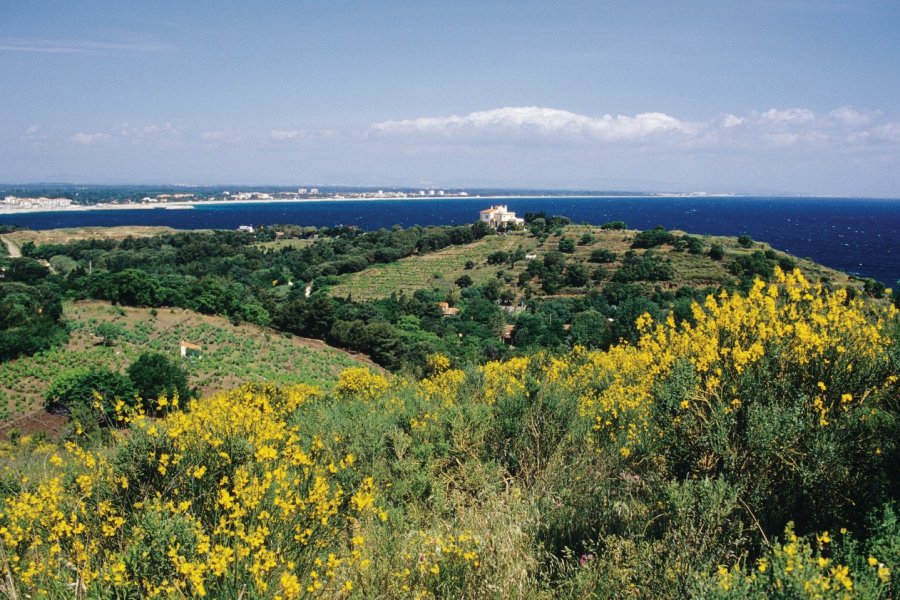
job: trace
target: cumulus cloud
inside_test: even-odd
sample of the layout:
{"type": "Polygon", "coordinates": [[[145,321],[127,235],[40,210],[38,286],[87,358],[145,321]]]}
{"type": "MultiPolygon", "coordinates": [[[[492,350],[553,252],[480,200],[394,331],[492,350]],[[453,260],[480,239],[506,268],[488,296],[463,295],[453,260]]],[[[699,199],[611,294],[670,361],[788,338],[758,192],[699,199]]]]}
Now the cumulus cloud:
{"type": "Polygon", "coordinates": [[[659,112],[643,113],[632,116],[614,116],[607,114],[600,117],[593,117],[558,109],[532,107],[507,107],[470,113],[464,116],[430,117],[380,122],[373,125],[371,131],[377,134],[416,133],[446,134],[475,133],[529,133],[541,135],[573,135],[604,140],[634,140],[656,135],[676,133],[690,135],[695,134],[699,126],[659,112]]]}
{"type": "Polygon", "coordinates": [[[772,108],[760,114],[760,118],[765,121],[784,124],[805,123],[813,121],[816,116],[814,112],[808,109],[802,108],[792,108],[781,110],[772,108]]]}
{"type": "Polygon", "coordinates": [[[829,116],[836,120],[846,124],[855,126],[866,125],[872,121],[872,115],[867,114],[860,112],[849,106],[843,106],[829,112],[829,116]]]}
{"type": "MultiPolygon", "coordinates": [[[[743,116],[727,113],[702,121],[690,121],[661,112],[640,113],[632,116],[618,115],[591,116],[553,108],[529,107],[507,107],[458,115],[413,118],[375,123],[369,129],[370,135],[382,137],[393,136],[418,136],[424,140],[439,141],[443,139],[504,143],[524,139],[578,141],[604,144],[625,143],[685,148],[738,146],[749,149],[808,145],[862,143],[868,140],[900,141],[900,124],[884,120],[884,114],[877,111],[863,112],[846,105],[821,115],[808,108],[796,107],[751,111],[743,116]]],[[[291,139],[294,132],[272,132],[275,139],[291,139]]]]}
{"type": "Polygon", "coordinates": [[[745,119],[731,114],[726,114],[722,119],[722,126],[725,128],[737,127],[743,123],[745,119]]]}
{"type": "Polygon", "coordinates": [[[70,141],[79,145],[95,145],[107,141],[112,137],[109,134],[100,132],[92,133],[80,132],[70,136],[70,141]]]}
{"type": "Polygon", "coordinates": [[[900,123],[894,122],[888,122],[890,123],[885,123],[873,129],[871,133],[876,138],[893,142],[900,142],[900,123]]]}

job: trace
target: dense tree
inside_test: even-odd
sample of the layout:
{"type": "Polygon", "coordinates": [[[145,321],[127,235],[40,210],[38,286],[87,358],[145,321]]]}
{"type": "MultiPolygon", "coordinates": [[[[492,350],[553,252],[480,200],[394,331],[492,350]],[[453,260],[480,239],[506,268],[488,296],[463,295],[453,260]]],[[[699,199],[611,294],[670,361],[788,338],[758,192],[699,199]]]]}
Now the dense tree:
{"type": "Polygon", "coordinates": [[[564,237],[559,240],[558,245],[558,251],[565,253],[574,253],[576,246],[575,242],[572,238],[564,237]]]}
{"type": "Polygon", "coordinates": [[[61,321],[62,307],[58,294],[46,285],[31,286],[20,283],[0,283],[0,362],[24,355],[29,355],[64,343],[68,335],[65,324],[61,321]]]}
{"type": "Polygon", "coordinates": [[[592,251],[590,255],[589,262],[598,263],[610,263],[616,261],[616,253],[604,248],[600,248],[592,251]]]}
{"type": "Polygon", "coordinates": [[[627,251],[623,258],[622,265],[613,277],[614,281],[625,283],[637,281],[663,281],[672,279],[674,271],[670,262],[662,259],[655,253],[649,250],[642,255],[632,251],[627,251]]]}
{"type": "Polygon", "coordinates": [[[656,228],[639,232],[635,237],[632,243],[632,248],[651,248],[672,243],[676,238],[662,226],[657,226],[656,228]]]}
{"type": "Polygon", "coordinates": [[[577,344],[590,349],[601,348],[605,348],[612,342],[610,326],[606,316],[598,311],[590,309],[580,313],[574,318],[570,332],[571,340],[573,345],[577,344]]]}
{"type": "Polygon", "coordinates": [[[163,354],[156,352],[144,352],[128,367],[127,373],[138,396],[144,400],[145,406],[152,409],[159,398],[165,398],[171,401],[176,394],[182,402],[190,398],[191,392],[188,383],[188,374],[181,364],[163,354]]]}
{"type": "Polygon", "coordinates": [[[588,269],[583,263],[574,263],[567,266],[565,273],[565,281],[567,286],[574,287],[583,287],[588,283],[589,279],[588,269]]]}
{"type": "Polygon", "coordinates": [[[455,284],[461,288],[467,288],[473,284],[472,278],[468,275],[463,275],[455,280],[455,284]]]}
{"type": "Polygon", "coordinates": [[[608,230],[623,230],[627,229],[627,224],[623,221],[612,221],[601,225],[601,229],[608,230]]]}
{"type": "Polygon", "coordinates": [[[135,395],[131,380],[125,375],[106,368],[95,367],[90,369],[82,369],[64,373],[52,383],[45,395],[45,407],[52,412],[62,412],[70,415],[84,427],[92,427],[105,424],[109,425],[116,424],[116,401],[121,400],[128,405],[134,404],[135,395]]]}
{"type": "Polygon", "coordinates": [[[49,268],[33,258],[23,257],[9,259],[9,265],[5,271],[5,279],[9,281],[20,282],[28,284],[36,284],[42,282],[50,272],[49,268]]]}
{"type": "Polygon", "coordinates": [[[488,264],[497,265],[506,263],[509,258],[509,253],[502,250],[498,250],[488,255],[486,259],[488,264]]]}

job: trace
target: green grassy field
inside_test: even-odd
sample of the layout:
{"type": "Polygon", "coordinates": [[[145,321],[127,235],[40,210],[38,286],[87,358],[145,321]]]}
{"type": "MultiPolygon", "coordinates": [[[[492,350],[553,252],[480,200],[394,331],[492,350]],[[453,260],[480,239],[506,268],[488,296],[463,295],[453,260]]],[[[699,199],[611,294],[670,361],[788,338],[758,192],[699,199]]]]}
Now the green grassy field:
{"type": "Polygon", "coordinates": [[[208,316],[181,309],[159,309],[155,318],[148,309],[114,307],[102,302],[87,302],[66,305],[65,317],[73,330],[66,346],[0,364],[0,426],[28,414],[41,410],[43,395],[54,379],[65,370],[101,365],[123,370],[144,350],[153,350],[175,357],[179,356],[181,339],[203,347],[202,356],[187,361],[191,385],[200,388],[204,395],[232,388],[245,381],[270,381],[280,383],[308,383],[330,387],[341,370],[366,360],[328,346],[321,342],[284,334],[247,324],[234,326],[225,318],[208,316]],[[117,324],[123,333],[110,346],[102,345],[96,328],[103,323],[117,324]]]}
{"type": "Polygon", "coordinates": [[[94,239],[107,239],[120,240],[130,237],[151,237],[166,233],[175,233],[179,230],[163,226],[126,226],[104,227],[63,228],[46,230],[21,230],[5,234],[8,239],[14,242],[18,247],[29,241],[36,245],[47,244],[63,244],[75,241],[94,239]]]}
{"type": "MultiPolygon", "coordinates": [[[[576,240],[575,252],[567,256],[576,262],[587,262],[592,251],[605,248],[618,256],[614,262],[602,265],[611,278],[621,266],[622,256],[630,249],[637,230],[605,230],[590,225],[571,225],[564,228],[562,236],[550,235],[541,243],[539,239],[525,231],[486,237],[472,244],[450,247],[434,253],[408,257],[394,263],[376,265],[345,277],[341,283],[330,288],[334,297],[350,296],[355,300],[386,298],[395,292],[411,293],[419,289],[453,290],[456,279],[467,273],[476,285],[481,284],[495,277],[499,270],[510,271],[515,278],[526,269],[528,260],[518,261],[512,269],[505,265],[489,265],[486,260],[488,255],[498,250],[510,252],[521,246],[527,253],[536,255],[540,261],[546,253],[557,250],[561,236],[576,240]],[[585,233],[593,235],[593,243],[577,244],[585,233]],[[476,263],[473,269],[464,269],[468,260],[476,263]]],[[[751,248],[740,247],[735,237],[715,236],[696,236],[704,242],[704,253],[697,255],[665,245],[652,249],[658,256],[671,262],[675,274],[670,281],[654,282],[655,286],[672,290],[687,286],[698,287],[717,286],[735,279],[728,267],[739,256],[772,249],[767,243],[754,242],[751,248]],[[711,260],[705,253],[713,244],[721,244],[726,251],[722,261],[711,260]]],[[[861,283],[845,274],[804,259],[795,258],[798,267],[813,281],[826,279],[834,285],[861,287],[861,283]]],[[[647,250],[636,248],[635,253],[642,254],[647,250]]],[[[672,231],[679,236],[685,232],[672,231]]],[[[596,265],[588,263],[589,270],[596,265]]],[[[543,295],[536,289],[536,295],[543,295]]]]}
{"type": "MultiPolygon", "coordinates": [[[[338,298],[352,295],[353,300],[361,300],[388,297],[393,291],[410,293],[423,288],[449,290],[455,288],[455,280],[465,274],[469,275],[475,284],[483,283],[494,277],[497,271],[505,267],[498,265],[488,265],[485,260],[489,254],[499,250],[514,252],[520,245],[527,252],[531,252],[537,245],[537,240],[523,231],[504,235],[488,236],[471,244],[449,247],[437,252],[409,257],[393,263],[376,265],[357,273],[349,275],[342,283],[331,288],[331,293],[338,298]],[[465,269],[466,262],[470,260],[475,263],[474,269],[465,269]]],[[[516,269],[524,269],[525,261],[520,261],[516,269]]]]}

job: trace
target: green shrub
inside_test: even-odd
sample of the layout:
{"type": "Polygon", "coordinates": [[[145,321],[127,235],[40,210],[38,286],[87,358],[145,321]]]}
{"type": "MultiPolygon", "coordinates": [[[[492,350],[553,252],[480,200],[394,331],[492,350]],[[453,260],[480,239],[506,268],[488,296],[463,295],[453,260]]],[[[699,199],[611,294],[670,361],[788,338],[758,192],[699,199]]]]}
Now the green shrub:
{"type": "Polygon", "coordinates": [[[64,412],[80,418],[86,418],[95,424],[116,424],[116,403],[119,399],[131,407],[135,402],[135,393],[130,379],[125,375],[106,368],[95,367],[87,369],[79,369],[64,373],[53,382],[45,394],[45,407],[52,412],[64,412]]]}
{"type": "Polygon", "coordinates": [[[592,251],[588,260],[594,263],[613,263],[616,259],[616,253],[606,249],[600,248],[592,251]]]}
{"type": "Polygon", "coordinates": [[[673,243],[675,239],[673,235],[666,230],[663,226],[657,226],[656,228],[639,232],[635,237],[632,243],[632,248],[650,248],[673,243]]]}
{"type": "Polygon", "coordinates": [[[144,352],[128,367],[127,373],[138,396],[145,401],[147,406],[153,406],[158,399],[165,398],[170,401],[176,396],[183,402],[187,401],[191,395],[186,370],[179,363],[163,354],[155,352],[144,352]]]}
{"type": "Polygon", "coordinates": [[[575,242],[572,238],[564,237],[559,240],[558,247],[559,252],[568,253],[574,253],[576,246],[575,242]]]}
{"type": "Polygon", "coordinates": [[[604,224],[600,226],[601,229],[608,230],[623,230],[627,229],[627,224],[623,221],[612,221],[604,224]]]}

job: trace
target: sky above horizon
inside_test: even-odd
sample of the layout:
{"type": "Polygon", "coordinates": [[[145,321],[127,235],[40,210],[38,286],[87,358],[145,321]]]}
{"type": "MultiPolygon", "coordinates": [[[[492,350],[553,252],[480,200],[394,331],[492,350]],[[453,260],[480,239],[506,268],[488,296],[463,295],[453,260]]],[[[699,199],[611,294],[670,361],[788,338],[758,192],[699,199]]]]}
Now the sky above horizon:
{"type": "Polygon", "coordinates": [[[642,2],[582,1],[324,2],[77,2],[4,2],[0,27],[0,183],[28,182],[424,186],[817,194],[900,198],[900,12],[898,1],[811,0],[642,2]]]}

